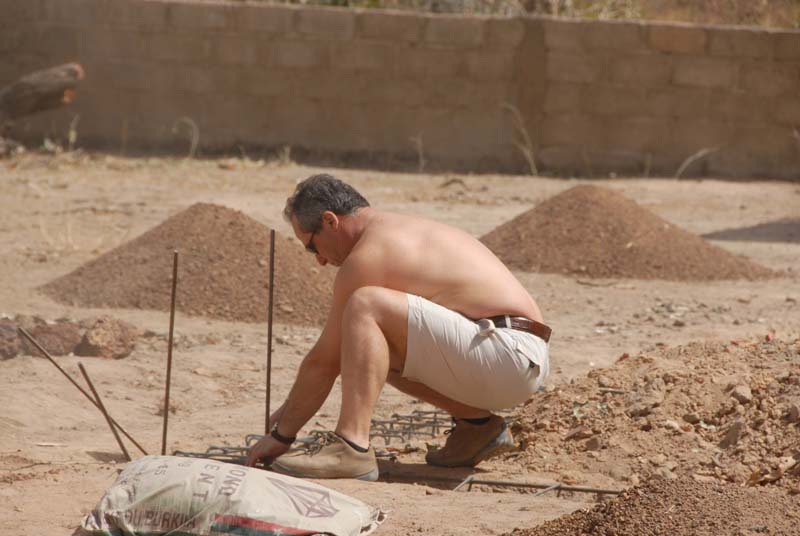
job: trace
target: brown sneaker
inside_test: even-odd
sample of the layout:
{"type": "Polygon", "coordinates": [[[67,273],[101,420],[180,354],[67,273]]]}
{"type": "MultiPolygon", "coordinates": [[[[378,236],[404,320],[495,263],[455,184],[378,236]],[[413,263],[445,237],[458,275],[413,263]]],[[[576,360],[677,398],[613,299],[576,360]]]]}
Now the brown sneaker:
{"type": "Polygon", "coordinates": [[[374,481],[378,479],[379,472],[374,451],[371,446],[365,454],[354,449],[339,436],[333,432],[323,432],[317,431],[312,433],[315,439],[296,450],[292,450],[276,459],[271,466],[274,471],[296,477],[321,479],[330,478],[350,478],[363,480],[374,481]]]}
{"type": "Polygon", "coordinates": [[[488,422],[481,425],[476,425],[460,419],[454,419],[456,425],[448,431],[449,435],[444,446],[438,449],[429,451],[426,456],[426,462],[432,465],[447,467],[473,467],[484,460],[498,455],[514,448],[513,440],[503,418],[493,414],[488,422]]]}

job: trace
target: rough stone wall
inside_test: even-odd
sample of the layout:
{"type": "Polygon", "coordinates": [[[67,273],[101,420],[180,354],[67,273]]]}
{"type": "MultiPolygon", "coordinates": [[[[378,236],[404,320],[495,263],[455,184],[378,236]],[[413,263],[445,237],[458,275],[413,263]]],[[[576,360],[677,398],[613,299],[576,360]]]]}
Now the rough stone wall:
{"type": "Polygon", "coordinates": [[[800,177],[800,143],[793,130],[800,120],[800,33],[656,24],[569,21],[545,18],[489,18],[267,5],[258,3],[139,0],[0,0],[0,85],[34,70],[77,59],[88,73],[72,106],[18,123],[13,133],[34,141],[46,135],[65,135],[76,113],[79,145],[122,151],[153,150],[186,151],[190,121],[199,133],[201,150],[238,152],[237,148],[275,148],[287,145],[310,154],[414,168],[512,172],[527,171],[530,167],[516,143],[522,140],[520,125],[527,131],[539,170],[581,175],[622,174],[673,174],[683,161],[702,150],[706,154],[687,169],[687,175],[800,177]]]}

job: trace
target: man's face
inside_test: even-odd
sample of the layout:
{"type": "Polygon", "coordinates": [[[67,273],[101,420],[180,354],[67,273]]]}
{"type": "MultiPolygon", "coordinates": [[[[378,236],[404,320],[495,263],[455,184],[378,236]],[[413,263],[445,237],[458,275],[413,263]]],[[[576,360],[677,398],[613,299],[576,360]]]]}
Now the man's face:
{"type": "Polygon", "coordinates": [[[314,232],[303,231],[300,227],[296,217],[292,217],[291,221],[293,229],[295,235],[309,253],[313,254],[320,265],[331,264],[335,266],[340,266],[343,259],[340,259],[334,246],[333,236],[329,236],[333,233],[331,226],[326,224],[323,214],[323,220],[320,229],[314,232]]]}

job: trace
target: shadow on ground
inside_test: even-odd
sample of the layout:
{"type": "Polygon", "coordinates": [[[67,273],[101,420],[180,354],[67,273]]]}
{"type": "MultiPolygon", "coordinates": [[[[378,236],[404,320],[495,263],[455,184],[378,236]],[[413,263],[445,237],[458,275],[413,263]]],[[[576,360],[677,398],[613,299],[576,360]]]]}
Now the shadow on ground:
{"type": "Polygon", "coordinates": [[[713,232],[702,235],[705,239],[718,240],[744,241],[759,242],[781,242],[800,243],[800,219],[794,218],[783,219],[747,227],[728,229],[713,232]]]}

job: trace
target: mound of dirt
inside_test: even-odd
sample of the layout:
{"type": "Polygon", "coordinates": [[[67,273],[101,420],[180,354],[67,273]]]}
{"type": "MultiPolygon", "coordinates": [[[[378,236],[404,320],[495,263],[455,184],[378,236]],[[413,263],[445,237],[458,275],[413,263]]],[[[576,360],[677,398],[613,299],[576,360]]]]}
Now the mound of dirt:
{"type": "MultiPolygon", "coordinates": [[[[267,227],[238,211],[217,205],[200,203],[178,213],[139,237],[110,251],[66,275],[44,285],[41,290],[59,302],[80,306],[169,310],[174,249],[179,250],[179,261],[176,309],[187,314],[235,321],[265,322],[268,314],[269,231],[267,227]]],[[[277,235],[275,249],[274,321],[310,325],[323,325],[328,311],[333,278],[332,272],[320,270],[294,239],[289,240],[277,235]]]]}
{"type": "Polygon", "coordinates": [[[740,256],[736,256],[662,219],[614,190],[590,185],[580,185],[556,195],[483,236],[480,240],[511,268],[526,271],[575,274],[588,277],[659,279],[682,281],[765,278],[776,275],[772,271],[740,256]]]}
{"type": "Polygon", "coordinates": [[[570,536],[574,535],[597,536],[638,536],[647,535],[702,536],[732,535],[739,536],[760,534],[787,535],[797,534],[797,524],[800,519],[800,504],[793,498],[774,490],[752,490],[728,484],[702,483],[686,479],[672,480],[654,479],[641,486],[627,491],[608,502],[599,504],[587,511],[579,511],[545,523],[533,529],[512,531],[512,536],[570,536]]]}
{"type": "Polygon", "coordinates": [[[523,450],[518,461],[540,470],[569,475],[592,474],[634,484],[651,477],[667,478],[688,477],[698,481],[726,481],[749,486],[778,486],[800,495],[800,340],[787,342],[776,339],[769,341],[698,342],[669,349],[656,347],[632,358],[625,353],[613,367],[592,371],[587,376],[549,392],[538,394],[518,411],[518,421],[511,427],[523,450]]]}

